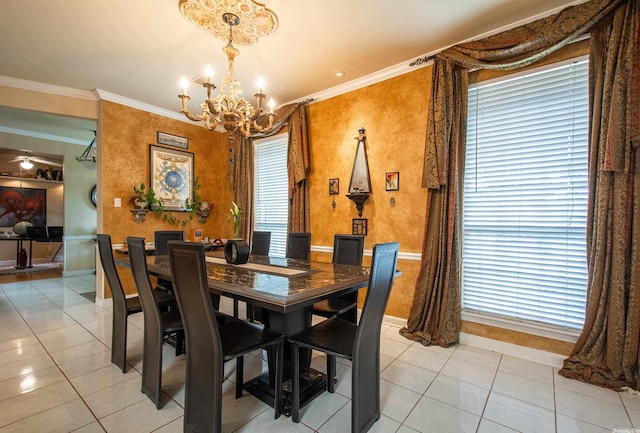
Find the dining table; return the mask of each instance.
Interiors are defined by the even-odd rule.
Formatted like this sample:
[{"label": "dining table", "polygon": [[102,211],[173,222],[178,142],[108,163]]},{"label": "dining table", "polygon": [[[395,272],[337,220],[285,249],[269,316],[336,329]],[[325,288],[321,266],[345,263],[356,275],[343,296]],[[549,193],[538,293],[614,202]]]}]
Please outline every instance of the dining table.
[{"label": "dining table", "polygon": [[[228,264],[220,251],[206,252],[208,287],[212,293],[239,300],[263,309],[264,325],[287,336],[291,336],[311,326],[313,304],[324,299],[358,290],[368,284],[370,271],[368,267],[299,260],[266,256],[251,255],[245,264]],[[305,350],[300,353],[301,391],[301,406],[306,404],[326,390],[326,375],[311,368],[311,350]],[[268,372],[243,384],[245,390],[273,407],[275,353],[267,350]],[[283,371],[283,402],[282,413],[289,415],[291,406],[290,383],[292,369],[290,351],[286,342]],[[148,271],[151,275],[171,280],[168,255],[147,256]],[[117,265],[129,267],[128,255],[116,250],[114,256]]]}]

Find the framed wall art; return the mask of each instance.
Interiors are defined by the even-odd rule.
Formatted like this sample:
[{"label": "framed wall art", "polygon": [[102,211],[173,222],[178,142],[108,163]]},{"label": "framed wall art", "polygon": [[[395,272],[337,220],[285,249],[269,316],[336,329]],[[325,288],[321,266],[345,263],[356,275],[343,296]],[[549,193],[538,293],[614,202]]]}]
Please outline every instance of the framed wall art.
[{"label": "framed wall art", "polygon": [[387,172],[386,175],[386,191],[398,191],[399,189],[399,172]]},{"label": "framed wall art", "polygon": [[368,228],[367,219],[365,218],[354,218],[352,221],[352,234],[355,235],[362,235],[366,236],[367,234]]},{"label": "framed wall art", "polygon": [[193,153],[171,149],[150,145],[150,184],[154,191],[157,199],[162,199],[164,203],[164,208],[169,211],[186,211],[186,199],[192,199],[194,164]]},{"label": "framed wall art", "polygon": [[46,189],[34,188],[26,188],[8,187],[2,186],[0,189],[0,227],[12,227],[19,222],[28,222],[36,226],[46,226]]},{"label": "framed wall art", "polygon": [[339,178],[333,178],[329,180],[329,194],[331,195],[335,195],[339,194]]},{"label": "framed wall art", "polygon": [[188,149],[188,138],[183,137],[158,131],[157,134],[157,143],[185,149]]}]

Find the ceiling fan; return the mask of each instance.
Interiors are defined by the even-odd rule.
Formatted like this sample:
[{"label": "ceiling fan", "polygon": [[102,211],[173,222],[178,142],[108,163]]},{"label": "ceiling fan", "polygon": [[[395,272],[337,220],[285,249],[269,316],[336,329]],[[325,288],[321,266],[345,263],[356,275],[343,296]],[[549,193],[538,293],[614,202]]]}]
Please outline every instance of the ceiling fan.
[{"label": "ceiling fan", "polygon": [[33,162],[38,163],[55,166],[62,167],[63,165],[62,163],[53,161],[34,156],[25,155],[23,156],[19,156],[8,162],[20,162],[21,167],[25,169],[31,169],[33,166]]}]

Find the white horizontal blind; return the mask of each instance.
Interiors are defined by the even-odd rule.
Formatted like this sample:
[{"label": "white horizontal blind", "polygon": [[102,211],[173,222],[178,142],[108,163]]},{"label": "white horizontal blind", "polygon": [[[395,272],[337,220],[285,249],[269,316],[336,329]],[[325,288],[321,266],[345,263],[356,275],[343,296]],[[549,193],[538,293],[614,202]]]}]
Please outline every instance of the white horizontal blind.
[{"label": "white horizontal blind", "polygon": [[470,88],[468,99],[468,122],[464,188],[463,308],[469,311],[488,313],[525,321],[532,321],[572,329],[581,329],[584,321],[587,282],[586,253],[588,96],[588,62],[584,60],[565,65]]},{"label": "white horizontal blind", "polygon": [[255,170],[254,185],[255,189],[254,200],[254,229],[258,231],[271,231],[270,256],[285,257],[287,232],[288,212],[287,138],[286,133],[274,139],[255,143],[254,148],[254,164]]}]

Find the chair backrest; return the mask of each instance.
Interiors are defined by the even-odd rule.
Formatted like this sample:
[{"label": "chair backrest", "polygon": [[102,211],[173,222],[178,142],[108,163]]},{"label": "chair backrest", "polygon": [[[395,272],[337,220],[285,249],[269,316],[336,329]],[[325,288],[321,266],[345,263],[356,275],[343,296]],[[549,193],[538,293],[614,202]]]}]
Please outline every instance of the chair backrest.
[{"label": "chair backrest", "polygon": [[101,263],[112,294],[112,301],[114,304],[114,308],[120,308],[120,311],[125,311],[126,307],[126,303],[124,291],[122,287],[120,279],[115,266],[111,239],[110,235],[102,234],[97,234],[97,238]]},{"label": "chair backrest", "polygon": [[356,235],[336,234],[334,238],[333,257],[332,262],[338,264],[355,265],[360,266],[362,265],[364,245],[364,235]]},{"label": "chair backrest", "polygon": [[287,237],[286,258],[296,259],[300,260],[309,261],[310,257],[311,233],[293,233],[289,232]]},{"label": "chair backrest", "polygon": [[252,241],[251,254],[266,256],[270,255],[269,254],[271,236],[271,232],[265,231],[253,231]]},{"label": "chair backrest", "polygon": [[168,253],[167,245],[168,241],[173,240],[184,241],[184,231],[175,230],[167,231],[155,231],[154,235],[155,255],[167,255]]},{"label": "chair backrest", "polygon": [[396,270],[399,247],[399,243],[393,241],[392,243],[378,244],[374,246],[368,289],[359,322],[354,345],[354,357],[359,356],[379,362],[379,345],[381,326],[391,289],[393,285]]},{"label": "chair backrest", "polygon": [[140,237],[128,237],[127,240],[130,263],[134,281],[137,288],[141,305],[143,310],[144,320],[144,331],[150,338],[159,339],[162,332],[162,324],[158,307],[153,295],[153,289],[149,277],[146,259],[145,246],[145,239]]},{"label": "chair backrest", "polygon": [[47,226],[47,233],[49,238],[56,239],[61,239],[63,236],[63,226]]},{"label": "chair backrest", "polygon": [[184,424],[185,431],[221,431],[222,385],[224,378],[222,347],[213,305],[208,288],[204,247],[201,243],[190,243],[171,240],[168,244],[170,267],[174,291],[184,326],[186,345],[185,417]]}]

